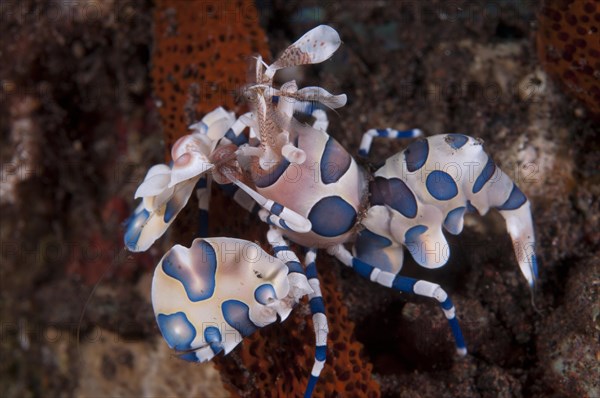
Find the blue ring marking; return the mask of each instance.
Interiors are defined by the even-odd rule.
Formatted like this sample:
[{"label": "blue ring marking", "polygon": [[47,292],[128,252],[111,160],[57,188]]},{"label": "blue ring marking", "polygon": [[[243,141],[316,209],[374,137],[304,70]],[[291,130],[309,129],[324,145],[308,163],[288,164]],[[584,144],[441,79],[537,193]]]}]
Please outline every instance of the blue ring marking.
[{"label": "blue ring marking", "polygon": [[464,135],[460,134],[448,134],[445,138],[445,142],[451,147],[454,149],[459,149],[463,146],[468,142],[468,137]]},{"label": "blue ring marking", "polygon": [[299,273],[304,274],[304,271],[301,265],[298,261],[292,260],[289,261],[285,263],[288,268],[288,274],[291,273],[295,272]]},{"label": "blue ring marking", "polygon": [[450,310],[453,306],[453,304],[450,298],[448,296],[445,301],[440,304],[442,308],[446,310]]},{"label": "blue ring marking", "polygon": [[496,208],[499,210],[515,210],[521,207],[525,203],[527,202],[527,199],[520,189],[513,182],[513,188],[507,200],[500,206]]},{"label": "blue ring marking", "polygon": [[[456,346],[460,349],[466,348],[463,335],[459,324],[455,315],[451,318],[447,318],[448,321],[455,339]],[[441,307],[445,310],[451,310],[454,306],[450,298],[448,297],[444,302],[440,303]]]},{"label": "blue ring marking", "polygon": [[308,101],[305,106],[303,110],[300,112],[298,113],[302,113],[306,115],[311,115],[317,110],[321,109],[318,103],[310,101]]},{"label": "blue ring marking", "polygon": [[222,337],[219,329],[213,326],[210,326],[204,329],[204,339],[209,345],[211,349],[216,356],[219,352],[223,350],[222,341]]},{"label": "blue ring marking", "polygon": [[460,223],[463,218],[466,211],[466,207],[458,207],[452,210],[447,214],[443,224],[446,230],[455,235],[458,235],[460,232],[458,228]]},{"label": "blue ring marking", "polygon": [[426,180],[426,186],[428,191],[435,199],[440,200],[449,200],[455,197],[458,193],[458,188],[455,182],[449,174],[445,172],[438,170],[433,170],[428,176]]},{"label": "blue ring marking", "polygon": [[315,262],[311,262],[311,263],[307,265],[305,272],[307,279],[313,279],[318,277],[317,273],[316,264]]},{"label": "blue ring marking", "polygon": [[236,330],[244,337],[248,336],[258,330],[258,327],[249,319],[249,306],[242,302],[237,300],[228,300],[223,302],[221,307],[224,319],[228,324]]},{"label": "blue ring marking", "polygon": [[418,129],[412,129],[403,131],[396,130],[396,138],[412,138],[416,136],[416,130]]},{"label": "blue ring marking", "polygon": [[370,276],[374,268],[374,267],[370,265],[355,257],[353,257],[352,262],[352,266],[353,270],[363,277],[371,279],[370,278]]},{"label": "blue ring marking", "polygon": [[288,246],[286,245],[282,245],[280,246],[274,246],[272,249],[274,253],[275,254],[276,254],[282,251],[288,251],[290,250]]},{"label": "blue ring marking", "polygon": [[183,312],[178,312],[170,315],[160,314],[157,315],[157,321],[160,331],[170,348],[180,351],[191,349],[191,344],[196,336],[196,330]]},{"label": "blue ring marking", "polygon": [[142,211],[136,214],[135,212],[125,223],[126,225],[126,231],[124,235],[124,242],[126,246],[129,250],[137,250],[137,245],[144,226],[146,222],[150,216],[150,212],[143,208]]},{"label": "blue ring marking", "polygon": [[324,361],[326,360],[326,356],[327,346],[325,345],[321,345],[323,346],[316,346],[315,358],[319,361]]},{"label": "blue ring marking", "polygon": [[321,313],[325,314],[325,309],[324,302],[322,297],[313,297],[309,302],[310,307],[311,311],[311,314]]},{"label": "blue ring marking", "polygon": [[247,139],[246,135],[241,132],[237,137],[235,140],[232,140],[233,144],[237,145],[235,146],[240,146],[245,144],[248,143],[248,139]]},{"label": "blue ring marking", "polygon": [[224,137],[230,140],[231,141],[235,140],[237,138],[234,132],[230,127],[225,134]]},{"label": "blue ring marking", "polygon": [[390,261],[390,260],[383,249],[392,245],[392,243],[390,239],[376,234],[367,229],[363,229],[358,234],[354,247],[356,251],[356,257],[357,257],[370,264],[377,264],[377,268],[378,268],[384,271],[391,272],[394,266]]},{"label": "blue ring marking", "polygon": [[480,174],[475,181],[472,190],[474,194],[478,193],[483,187],[487,181],[489,181],[496,171],[496,166],[493,160],[488,155],[488,159],[485,165]]},{"label": "blue ring marking", "polygon": [[170,250],[162,262],[162,268],[165,274],[179,281],[183,286],[190,301],[196,302],[208,299],[213,296],[216,286],[216,277],[217,259],[215,251],[210,244],[203,240],[194,243],[190,249],[191,253],[191,264],[184,264],[176,255],[175,251]]},{"label": "blue ring marking", "polygon": [[291,229],[287,224],[284,219],[279,219],[279,223],[280,227],[286,230],[291,230]]},{"label": "blue ring marking", "polygon": [[357,216],[356,210],[347,202],[338,196],[330,196],[319,200],[312,208],[309,213],[308,218],[312,224],[312,231],[319,235],[326,237],[335,237],[343,234],[349,231],[355,224]]},{"label": "blue ring marking", "polygon": [[285,207],[275,201],[271,208],[270,212],[274,215],[275,215],[279,216]]},{"label": "blue ring marking", "polygon": [[417,225],[412,227],[405,232],[405,243],[404,243],[406,246],[417,243],[418,241],[419,236],[428,230],[428,227],[423,225]]},{"label": "blue ring marking", "polygon": [[379,137],[388,137],[389,135],[387,129],[376,129],[376,131]]},{"label": "blue ring marking", "polygon": [[393,178],[387,179],[383,177],[376,177],[369,185],[369,189],[371,196],[371,205],[388,205],[392,208],[408,218],[414,218],[417,214],[417,204],[415,196],[405,182],[397,178]]},{"label": "blue ring marking", "polygon": [[397,275],[394,279],[392,283],[392,288],[403,292],[414,293],[414,286],[418,280],[416,279]]},{"label": "blue ring marking", "polygon": [[284,157],[276,166],[268,170],[263,173],[257,173],[253,168],[252,177],[256,186],[260,188],[265,188],[270,186],[277,182],[287,169],[290,164]]},{"label": "blue ring marking", "polygon": [[278,104],[279,100],[279,96],[272,96],[272,103],[274,104]]},{"label": "blue ring marking", "polygon": [[272,300],[277,298],[275,290],[271,284],[263,284],[255,289],[254,293],[254,297],[257,302],[263,305],[267,305]]},{"label": "blue ring marking", "polygon": [[231,142],[237,146],[240,146],[248,142],[247,138],[246,137],[243,133],[244,132],[240,132],[240,134],[236,136],[234,131],[230,128],[229,128],[225,135],[225,138],[229,139]]},{"label": "blue ring marking", "polygon": [[337,182],[347,171],[351,165],[352,159],[350,155],[336,140],[331,137],[329,137],[324,149],[324,151],[321,157],[320,169],[321,179],[325,185]]},{"label": "blue ring marking", "polygon": [[358,156],[366,157],[368,154],[366,150],[364,149],[359,149],[358,154],[360,155]]},{"label": "blue ring marking", "polygon": [[416,171],[422,167],[425,163],[428,157],[429,149],[428,141],[425,139],[419,139],[408,146],[404,151],[405,159],[407,165],[407,169],[410,173]]},{"label": "blue ring marking", "polygon": [[531,257],[532,268],[534,275],[535,279],[539,278],[538,277],[538,268],[537,259],[535,254],[532,254]]}]

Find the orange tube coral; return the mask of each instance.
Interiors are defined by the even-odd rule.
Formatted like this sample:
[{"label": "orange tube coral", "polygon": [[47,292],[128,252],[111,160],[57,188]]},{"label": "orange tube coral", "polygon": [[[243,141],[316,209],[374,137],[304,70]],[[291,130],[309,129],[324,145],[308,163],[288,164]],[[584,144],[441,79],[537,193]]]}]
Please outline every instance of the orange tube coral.
[{"label": "orange tube coral", "polygon": [[[250,57],[255,54],[269,54],[265,36],[258,23],[258,14],[251,1],[232,2],[159,0],[155,12],[155,48],[152,61],[152,77],[168,151],[178,137],[188,133],[187,126],[218,106],[222,106],[239,114],[245,106],[237,100],[236,91],[246,83]],[[314,358],[314,333],[308,305],[302,302],[285,323],[270,326],[247,338],[242,345],[226,357],[215,358],[223,380],[232,394],[244,396],[298,396],[304,393]],[[361,356],[362,345],[354,338],[354,326],[348,317],[348,310],[338,290],[334,267],[341,266],[329,256],[321,256],[317,259],[321,273],[321,284],[329,322],[328,358],[315,392],[316,397],[339,395],[380,397],[379,385],[371,377],[372,365]],[[210,219],[220,221],[210,229],[210,236],[224,235],[251,240],[265,241],[266,228],[219,192],[213,192]],[[189,230],[196,227],[186,222],[187,227],[185,240],[190,238]]]},{"label": "orange tube coral", "polygon": [[546,1],[539,16],[539,28],[537,36],[537,45],[538,55],[547,72],[560,80],[572,95],[582,101],[593,114],[600,117],[600,49],[599,30],[600,22],[600,4],[596,1],[574,0],[569,1]]},{"label": "orange tube coral", "polygon": [[158,0],[154,15],[154,28],[155,46],[152,58],[152,74],[153,86],[163,126],[167,149],[180,137],[188,133],[188,126],[197,121],[206,113],[220,106],[237,113],[243,109],[243,104],[237,100],[237,92],[247,81],[247,74],[250,57],[257,54],[268,54],[268,48],[265,34],[258,24],[258,13],[251,1],[198,1]]}]

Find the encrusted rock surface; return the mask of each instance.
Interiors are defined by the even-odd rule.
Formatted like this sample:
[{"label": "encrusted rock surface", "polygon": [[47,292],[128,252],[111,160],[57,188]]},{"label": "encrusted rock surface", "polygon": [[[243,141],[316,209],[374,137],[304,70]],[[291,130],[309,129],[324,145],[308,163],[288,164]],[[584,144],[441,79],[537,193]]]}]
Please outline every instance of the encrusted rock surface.
[{"label": "encrusted rock surface", "polygon": [[[315,25],[328,22],[338,30],[344,43],[330,62],[296,71],[299,85],[318,85],[349,96],[349,104],[331,115],[331,134],[351,151],[357,150],[362,132],[372,127],[419,127],[428,135],[445,132],[464,133],[482,138],[489,153],[531,199],[538,242],[540,281],[534,296],[535,307],[519,272],[502,219],[497,214],[467,218],[462,235],[448,238],[452,255],[448,266],[428,272],[407,259],[403,274],[439,282],[454,299],[471,355],[456,359],[447,325],[435,303],[387,290],[366,281],[320,252],[319,261],[338,281],[325,289],[341,303],[329,309],[348,332],[347,346],[332,347],[319,393],[330,393],[339,380],[371,395],[411,397],[598,397],[600,220],[600,155],[599,126],[582,103],[565,94],[536,57],[536,2],[330,2],[304,1],[261,3],[255,23],[262,25],[274,54]],[[155,263],[173,239],[164,239],[143,256],[121,253],[120,222],[132,209],[132,194],[148,166],[164,160],[164,142],[172,139],[159,120],[171,120],[165,97],[159,112],[151,92],[152,25],[161,14],[143,2],[111,1],[52,2],[29,0],[2,3],[0,31],[0,136],[1,178],[0,222],[0,395],[8,397],[118,395],[227,396],[214,368],[177,361],[160,338],[149,303],[149,278]],[[312,333],[293,350],[276,340],[296,323],[309,329],[304,305],[288,324],[270,326],[264,333],[272,339],[264,342],[257,336],[222,362],[246,356],[258,363],[276,355],[282,358],[271,367],[255,369],[241,362],[221,376],[225,380],[247,366],[247,380],[259,376],[261,391],[234,382],[239,394],[256,395],[290,376],[296,393],[310,368]],[[218,192],[213,196],[212,234],[264,241],[264,226]],[[407,143],[376,141],[367,168],[403,148]],[[175,239],[190,242],[196,213],[191,205],[181,216]],[[178,101],[172,114],[178,125],[187,123],[186,103]],[[358,365],[348,379],[337,359]],[[290,339],[303,337],[300,332],[290,332]],[[296,351],[305,351],[302,361]]]}]

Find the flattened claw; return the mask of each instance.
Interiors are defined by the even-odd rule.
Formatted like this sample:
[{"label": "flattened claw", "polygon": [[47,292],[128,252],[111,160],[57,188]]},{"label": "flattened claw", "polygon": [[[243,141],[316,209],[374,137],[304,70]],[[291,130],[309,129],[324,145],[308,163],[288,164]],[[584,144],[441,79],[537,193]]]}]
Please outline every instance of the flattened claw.
[{"label": "flattened claw", "polygon": [[199,177],[180,184],[170,191],[172,193],[168,199],[161,204],[155,205],[160,200],[159,196],[144,198],[144,200],[138,207],[130,219],[126,221],[126,230],[124,239],[127,249],[133,252],[137,252],[146,251],[156,240],[162,236],[182,209],[187,203],[194,189],[196,183]]},{"label": "flattened claw", "polygon": [[525,201],[519,208],[511,210],[500,210],[501,215],[505,218],[508,231],[512,239],[514,249],[520,269],[527,281],[530,287],[533,288],[538,277],[537,259],[535,253],[535,239],[529,201]]},{"label": "flattened claw", "polygon": [[173,146],[171,150],[171,155],[174,161],[171,167],[164,164],[156,165],[150,168],[135,194],[136,198],[143,197],[143,202],[126,223],[125,245],[131,252],[146,251],[167,229],[188,201],[198,180],[206,173],[212,170],[214,166],[209,159],[220,139],[227,135],[236,121],[235,115],[219,107],[205,116],[202,120],[190,127],[194,132],[180,138]]},{"label": "flattened claw", "polygon": [[290,288],[287,276],[288,269],[284,263],[263,251],[257,244],[243,240],[228,238],[195,239],[189,249],[178,244],[167,252],[156,268],[152,285],[152,302],[159,329],[170,347],[179,352],[180,358],[190,361],[205,361],[222,351],[227,354],[246,337],[258,329],[277,320],[277,315],[284,319],[289,313],[293,303],[286,299]]}]

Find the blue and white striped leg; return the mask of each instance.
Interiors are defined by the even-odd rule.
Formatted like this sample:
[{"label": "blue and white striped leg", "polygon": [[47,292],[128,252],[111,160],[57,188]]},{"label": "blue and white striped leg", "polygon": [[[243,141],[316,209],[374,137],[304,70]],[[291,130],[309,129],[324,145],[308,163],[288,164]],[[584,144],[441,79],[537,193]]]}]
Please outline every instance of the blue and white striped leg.
[{"label": "blue and white striped leg", "polygon": [[[228,178],[247,194],[261,207],[276,217],[273,220],[273,225],[280,226],[285,229],[301,233],[307,232],[311,230],[312,226],[311,222],[307,218],[284,206],[270,199],[266,198],[259,193],[242,182],[232,175],[228,175]],[[261,217],[262,221],[269,222],[266,220]],[[259,216],[264,213],[263,212],[259,212]]]},{"label": "blue and white striped leg", "polygon": [[326,360],[328,325],[324,303],[322,296],[316,268],[316,250],[312,248],[307,251],[305,258],[306,270],[306,275],[309,283],[314,292],[308,295],[314,328],[316,341],[315,361],[311,373],[305,393],[305,398],[311,397],[313,391]]},{"label": "blue and white striped leg", "polygon": [[283,230],[290,231],[294,231],[294,229],[287,224],[284,219],[275,214],[271,213],[267,210],[262,208],[258,211],[258,215],[260,220],[271,226],[279,228]]},{"label": "blue and white striped leg", "polygon": [[318,103],[314,101],[303,101],[299,100],[294,102],[293,109],[295,113],[301,113],[307,115],[313,115],[314,112],[320,109]]},{"label": "blue and white striped leg", "polygon": [[308,115],[312,116],[315,120],[313,123],[312,127],[318,130],[327,131],[328,125],[329,123],[327,115],[325,111],[319,107],[317,103],[312,101],[296,101],[294,104],[294,112]]},{"label": "blue and white striped leg", "polygon": [[250,126],[246,125],[246,120],[251,117],[252,114],[249,112],[240,116],[227,131],[224,136],[227,139],[232,143],[238,146],[248,143],[248,138],[242,133],[245,128]]},{"label": "blue and white striped leg", "polygon": [[[296,100],[293,104],[293,112],[311,116],[314,117],[315,120],[312,127],[319,130],[326,131],[329,123],[327,115],[325,111],[319,107],[319,103],[316,101],[308,101]],[[273,96],[273,100],[276,105],[280,100],[280,96]]]},{"label": "blue and white striped leg", "polygon": [[455,308],[447,293],[438,285],[427,281],[410,278],[383,271],[366,263],[355,257],[342,245],[338,245],[328,249],[328,252],[347,266],[351,267],[360,275],[384,286],[397,290],[435,299],[439,302],[443,312],[448,321],[455,340],[457,353],[461,356],[467,355],[467,351],[461,329],[455,314]]},{"label": "blue and white striped leg", "polygon": [[275,227],[270,227],[267,237],[269,243],[272,247],[275,256],[286,264],[289,270],[288,275],[292,273],[298,273],[305,276],[305,272],[297,256],[289,247],[287,242],[279,230]]},{"label": "blue and white striped leg", "polygon": [[199,213],[198,224],[198,228],[197,237],[208,237],[209,208],[210,196],[210,184],[208,180],[207,176],[202,176],[198,181],[196,185],[196,193],[198,204]]},{"label": "blue and white striped leg", "polygon": [[246,122],[252,120],[251,113],[242,114],[231,126],[229,124],[234,116],[232,112],[228,112],[223,107],[219,107],[208,113],[199,121],[187,127],[194,132],[193,134],[207,135],[213,141],[217,141],[223,138],[227,141],[239,146],[248,142],[247,137],[242,133],[245,128],[250,126]]},{"label": "blue and white striped leg", "polygon": [[290,292],[287,297],[295,301],[291,304],[294,305],[304,296],[313,292],[312,288],[308,282],[305,272],[296,254],[290,249],[288,244],[284,237],[283,238],[280,228],[271,226],[267,234],[267,239],[273,250],[275,256],[280,260],[285,263],[288,268],[288,280],[290,284]]},{"label": "blue and white striped leg", "polygon": [[422,131],[419,129],[413,129],[402,131],[389,128],[384,129],[371,129],[363,134],[359,150],[359,155],[365,157],[369,154],[372,143],[374,138],[378,137],[382,137],[396,139],[412,138],[417,137],[422,135]]}]

